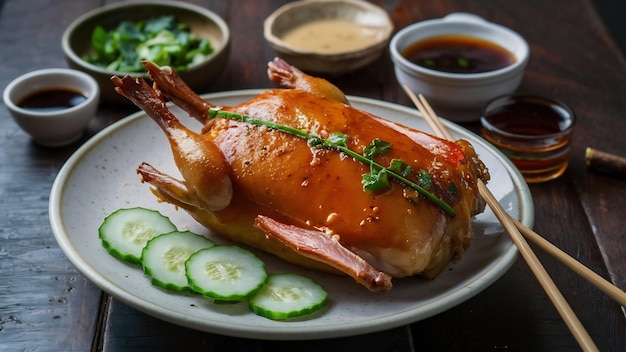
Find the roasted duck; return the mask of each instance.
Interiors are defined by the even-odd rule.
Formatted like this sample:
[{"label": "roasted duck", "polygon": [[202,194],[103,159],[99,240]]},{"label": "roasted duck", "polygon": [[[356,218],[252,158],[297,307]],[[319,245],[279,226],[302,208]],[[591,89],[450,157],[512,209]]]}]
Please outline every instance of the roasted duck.
[{"label": "roasted duck", "polygon": [[[163,173],[147,163],[140,164],[137,171],[159,199],[184,209],[202,224],[221,236],[274,254],[288,261],[305,267],[347,274],[372,291],[379,292],[392,288],[391,278],[419,275],[432,279],[453,259],[461,256],[472,238],[471,217],[485,209],[476,184],[479,178],[486,182],[490,175],[470,144],[463,140],[451,142],[405,127],[351,107],[343,93],[328,81],[307,75],[278,58],[268,64],[268,77],[287,88],[268,90],[251,100],[234,107],[218,107],[204,100],[190,90],[174,71],[145,62],[154,86],[141,79],[112,77],[116,90],[146,112],[162,129],[169,141],[182,180]],[[310,140],[271,126],[285,126],[327,141],[338,133],[346,137],[345,148],[363,155],[374,140],[387,142],[388,149],[369,160],[385,167],[401,160],[403,173],[417,188],[392,179],[384,189],[364,190],[364,175],[370,174],[374,166],[332,148],[316,147]],[[169,99],[204,125],[201,134],[184,127],[165,105]],[[428,193],[442,203],[428,198]]]}]

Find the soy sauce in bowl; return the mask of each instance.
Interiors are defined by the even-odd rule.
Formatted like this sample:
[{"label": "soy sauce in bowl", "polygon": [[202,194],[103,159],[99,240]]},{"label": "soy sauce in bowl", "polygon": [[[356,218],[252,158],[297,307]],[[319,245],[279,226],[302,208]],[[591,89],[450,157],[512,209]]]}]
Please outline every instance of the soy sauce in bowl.
[{"label": "soy sauce in bowl", "polygon": [[36,112],[53,112],[71,108],[81,104],[87,100],[87,97],[77,91],[61,88],[51,88],[53,89],[40,90],[26,96],[18,101],[17,105],[22,108]]},{"label": "soy sauce in bowl", "polygon": [[407,59],[413,63],[428,69],[451,73],[479,73],[493,71],[506,67],[516,62],[515,56],[503,47],[489,41],[474,37],[461,35],[441,35],[418,41],[409,46],[402,51],[402,55]]},{"label": "soy sauce in bowl", "polygon": [[26,73],[12,80],[3,91],[3,101],[17,125],[38,144],[47,147],[56,147],[68,145],[79,140],[87,127],[95,116],[100,100],[100,90],[97,82],[92,76],[77,70],[62,68],[47,68]]}]

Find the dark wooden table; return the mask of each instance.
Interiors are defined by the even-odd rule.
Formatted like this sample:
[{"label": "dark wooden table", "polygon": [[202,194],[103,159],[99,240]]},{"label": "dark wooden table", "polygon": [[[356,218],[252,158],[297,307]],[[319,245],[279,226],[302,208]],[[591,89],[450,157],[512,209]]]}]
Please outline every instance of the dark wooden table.
[{"label": "dark wooden table", "polygon": [[[264,341],[216,335],[176,326],[136,311],[99,290],[68,261],[56,243],[48,219],[48,202],[51,185],[64,162],[88,137],[137,109],[102,104],[83,141],[67,147],[47,150],[31,142],[11,118],[4,105],[0,109],[0,351],[165,351],[181,349],[219,351],[311,351],[348,348],[355,351],[475,351],[498,350],[521,351],[578,351],[578,345],[523,260],[519,259],[502,278],[473,298],[445,312],[410,325],[361,336],[309,341]],[[626,180],[587,171],[583,155],[587,145],[613,153],[626,154],[626,61],[590,0],[536,0],[518,1],[442,0],[436,1],[384,0],[374,1],[389,11],[398,29],[417,21],[440,17],[455,11],[471,12],[514,29],[526,38],[531,47],[531,57],[520,91],[549,96],[568,103],[578,115],[571,163],[563,178],[531,186],[536,215],[534,230],[622,289],[626,289]],[[77,16],[112,1],[81,0],[0,0],[0,87],[4,88],[14,77],[36,69],[66,66],[60,44],[63,29]],[[193,0],[222,16],[232,28],[233,49],[227,69],[208,91],[271,87],[264,66],[275,54],[262,39],[262,20],[286,0],[225,1]],[[604,351],[626,351],[626,321],[622,307],[549,256],[537,250],[537,254],[599,348]],[[396,82],[388,54],[361,71],[331,80],[348,94],[412,105]],[[475,123],[465,126],[476,131]]]}]

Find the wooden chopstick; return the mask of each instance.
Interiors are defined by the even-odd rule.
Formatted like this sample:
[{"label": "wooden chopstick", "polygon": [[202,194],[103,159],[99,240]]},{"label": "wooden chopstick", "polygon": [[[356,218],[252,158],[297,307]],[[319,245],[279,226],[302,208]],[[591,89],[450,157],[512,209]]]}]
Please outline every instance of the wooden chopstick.
[{"label": "wooden chopstick", "polygon": [[[570,256],[535,232],[516,220],[509,216],[517,228],[525,238],[533,243],[591,283],[616,301],[622,306],[626,307],[626,293],[599,275]],[[453,138],[443,124],[439,118],[426,118],[427,122],[436,135],[443,137],[449,140],[453,140]],[[405,89],[420,111],[425,111],[428,116],[437,116],[421,93],[418,100],[413,93],[405,87]]]},{"label": "wooden chopstick", "polygon": [[[575,338],[584,351],[598,351],[597,347],[553,281],[512,220],[499,203],[495,197],[479,178],[478,183],[479,192],[490,207],[507,232],[543,288]],[[409,96],[438,136],[453,141],[452,137],[422,95],[419,100],[405,84],[403,87]]]},{"label": "wooden chopstick", "polygon": [[[622,306],[626,308],[626,292],[617,287],[607,280],[579,262],[547,240],[509,215],[509,217],[514,223],[517,228],[525,238],[533,243],[578,274],[612,298]],[[439,118],[425,118],[436,135],[444,137],[449,140],[454,140]],[[429,116],[437,116],[432,109],[424,97],[420,93],[419,101],[411,91],[406,88],[405,89],[420,111],[426,111]]]},{"label": "wooden chopstick", "polygon": [[544,238],[518,221],[509,216],[524,237],[565,265],[595,286],[623,306],[626,307],[626,293],[587,267],[585,266]]}]

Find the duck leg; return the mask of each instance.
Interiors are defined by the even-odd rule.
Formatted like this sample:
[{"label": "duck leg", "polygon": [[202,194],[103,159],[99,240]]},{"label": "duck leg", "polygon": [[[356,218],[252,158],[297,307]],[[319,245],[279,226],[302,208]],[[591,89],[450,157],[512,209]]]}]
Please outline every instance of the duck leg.
[{"label": "duck leg", "polygon": [[177,72],[169,67],[161,67],[150,61],[142,61],[148,72],[149,76],[153,81],[157,88],[163,96],[184,110],[192,117],[200,121],[203,125],[207,123],[208,119],[208,110],[215,106],[198,96],[180,77]]},{"label": "duck leg", "polygon": [[295,249],[300,255],[326,264],[348,275],[373,292],[383,292],[392,288],[391,276],[376,269],[366,261],[340,244],[338,240],[320,231],[310,230],[291,225],[284,224],[265,216],[258,215],[254,226],[263,230],[269,236],[278,240],[288,247]]},{"label": "duck leg", "polygon": [[113,77],[112,80],[116,86],[116,91],[126,97],[141,109],[159,125],[166,135],[172,150],[175,162],[183,177],[186,194],[181,184],[163,182],[162,185],[171,185],[171,189],[165,193],[177,195],[183,203],[193,199],[198,207],[210,211],[214,211],[223,209],[230,204],[233,192],[230,176],[230,168],[219,149],[213,142],[186,128],[168,109],[162,95],[141,78],[134,80],[130,75],[123,78]]},{"label": "duck leg", "polygon": [[280,58],[276,58],[268,64],[268,75],[271,80],[285,87],[291,88],[315,94],[321,95],[327,98],[350,105],[343,92],[338,88],[326,80],[321,78],[311,76],[304,73],[295,67],[290,65]]}]

